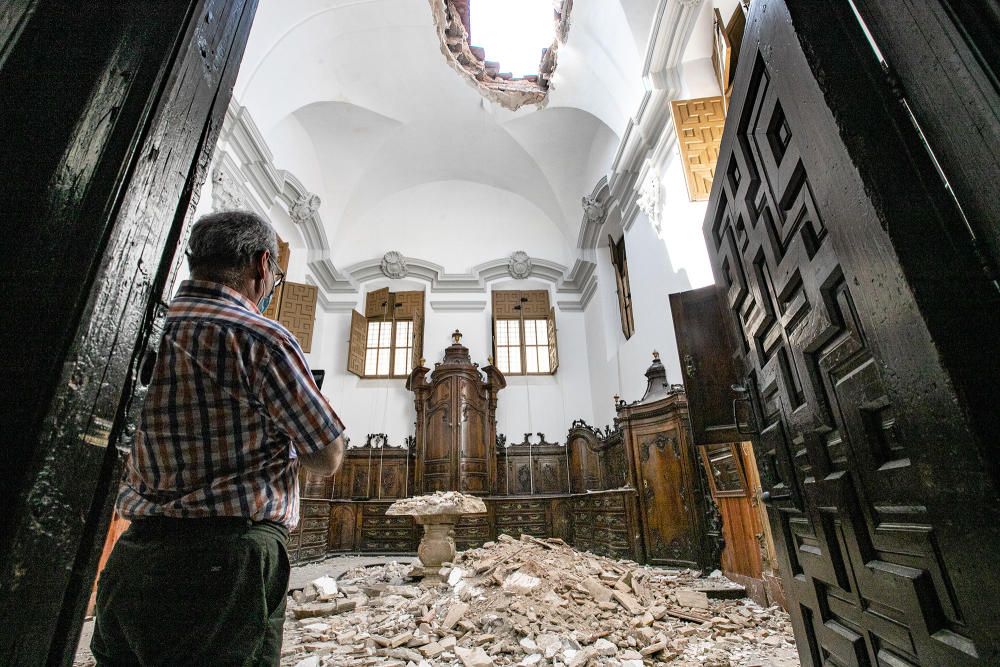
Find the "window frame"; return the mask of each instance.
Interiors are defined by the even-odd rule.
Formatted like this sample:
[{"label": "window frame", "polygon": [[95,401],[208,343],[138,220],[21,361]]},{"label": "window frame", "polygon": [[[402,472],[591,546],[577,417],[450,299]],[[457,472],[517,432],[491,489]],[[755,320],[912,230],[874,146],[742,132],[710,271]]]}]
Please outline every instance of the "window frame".
[{"label": "window frame", "polygon": [[[413,352],[413,340],[415,324],[415,317],[404,317],[387,319],[383,316],[366,317],[366,333],[372,323],[390,323],[390,344],[388,348],[374,348],[378,349],[388,349],[389,361],[389,374],[364,374],[359,377],[363,379],[405,379],[412,372]],[[410,350],[411,367],[407,369],[404,374],[394,374],[397,351],[397,330],[397,325],[402,322],[408,322],[410,326],[410,345],[405,348]],[[367,354],[370,349],[368,345],[368,337],[366,336],[364,349],[365,361],[367,367]],[[376,369],[379,364],[376,358]]]},{"label": "window frame", "polygon": [[[545,295],[543,311],[548,314],[543,317],[534,315],[527,317],[521,316],[497,315],[498,303],[494,295],[493,300],[492,326],[493,348],[493,364],[506,376],[554,376],[558,369],[558,348],[555,334],[554,311],[549,305],[547,290],[494,290],[493,295],[498,293],[525,294],[536,292]],[[513,349],[514,345],[499,345],[499,330],[501,322],[517,322],[519,371],[504,370],[500,365],[500,348]],[[544,352],[548,371],[528,371],[528,347],[535,349],[536,359]],[[536,344],[530,346],[527,341],[527,322],[535,323]],[[540,340],[544,341],[543,345],[538,344],[540,330],[542,334]]]}]

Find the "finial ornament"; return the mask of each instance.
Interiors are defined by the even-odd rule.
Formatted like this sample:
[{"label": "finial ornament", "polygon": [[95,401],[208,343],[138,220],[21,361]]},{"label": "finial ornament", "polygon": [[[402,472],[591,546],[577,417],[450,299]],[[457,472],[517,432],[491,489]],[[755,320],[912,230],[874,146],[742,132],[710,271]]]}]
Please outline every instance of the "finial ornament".
[{"label": "finial ornament", "polygon": [[654,350],[652,354],[655,361],[660,359],[660,354],[658,351]]},{"label": "finial ornament", "polygon": [[620,402],[620,395],[616,393],[613,397],[614,404],[617,406]]},{"label": "finial ornament", "polygon": [[463,334],[457,329],[453,332],[452,337],[454,345],[455,344],[459,344],[462,338]]},{"label": "finial ornament", "polygon": [[489,365],[493,365],[494,363],[494,359],[492,355],[488,355],[487,360]]}]

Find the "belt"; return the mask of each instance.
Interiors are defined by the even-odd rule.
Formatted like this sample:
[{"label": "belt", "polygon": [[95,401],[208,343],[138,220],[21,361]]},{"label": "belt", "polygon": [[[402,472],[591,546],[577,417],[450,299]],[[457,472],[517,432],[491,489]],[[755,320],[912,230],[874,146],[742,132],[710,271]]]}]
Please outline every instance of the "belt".
[{"label": "belt", "polygon": [[218,517],[184,518],[153,516],[133,519],[131,526],[138,532],[146,534],[173,535],[185,534],[190,535],[212,535],[241,533],[253,527],[265,528],[270,532],[276,532],[281,539],[288,540],[288,529],[283,525],[273,521],[265,520],[255,520],[244,517]]}]

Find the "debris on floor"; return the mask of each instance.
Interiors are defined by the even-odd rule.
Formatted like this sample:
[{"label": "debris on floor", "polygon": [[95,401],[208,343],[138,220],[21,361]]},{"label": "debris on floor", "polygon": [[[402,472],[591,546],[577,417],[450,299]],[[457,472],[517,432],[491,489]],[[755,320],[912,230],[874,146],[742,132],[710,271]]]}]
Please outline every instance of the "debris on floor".
[{"label": "debris on floor", "polygon": [[461,553],[442,573],[447,583],[423,587],[407,576],[410,567],[396,563],[347,571],[334,585],[322,579],[292,592],[285,629],[282,664],[294,667],[360,666],[421,667],[444,665],[483,667],[506,665],[549,667],[638,667],[661,664],[707,667],[793,667],[799,665],[787,614],[778,608],[763,608],[746,599],[725,599],[733,585],[721,576],[700,577],[697,572],[642,566],[578,551],[557,539],[515,538],[503,535],[495,542]]}]

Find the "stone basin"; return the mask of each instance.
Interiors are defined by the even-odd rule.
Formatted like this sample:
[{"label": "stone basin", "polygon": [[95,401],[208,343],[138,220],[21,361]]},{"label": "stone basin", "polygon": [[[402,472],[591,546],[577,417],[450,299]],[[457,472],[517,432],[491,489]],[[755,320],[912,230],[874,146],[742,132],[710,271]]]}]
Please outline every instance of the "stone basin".
[{"label": "stone basin", "polygon": [[417,552],[422,567],[415,567],[412,574],[424,577],[424,582],[433,583],[443,581],[439,571],[444,562],[452,562],[456,554],[456,547],[454,539],[454,526],[462,515],[485,514],[487,510],[484,502],[479,498],[452,491],[402,499],[395,502],[386,511],[387,515],[406,515],[414,517],[416,523],[423,526],[424,530]]}]

